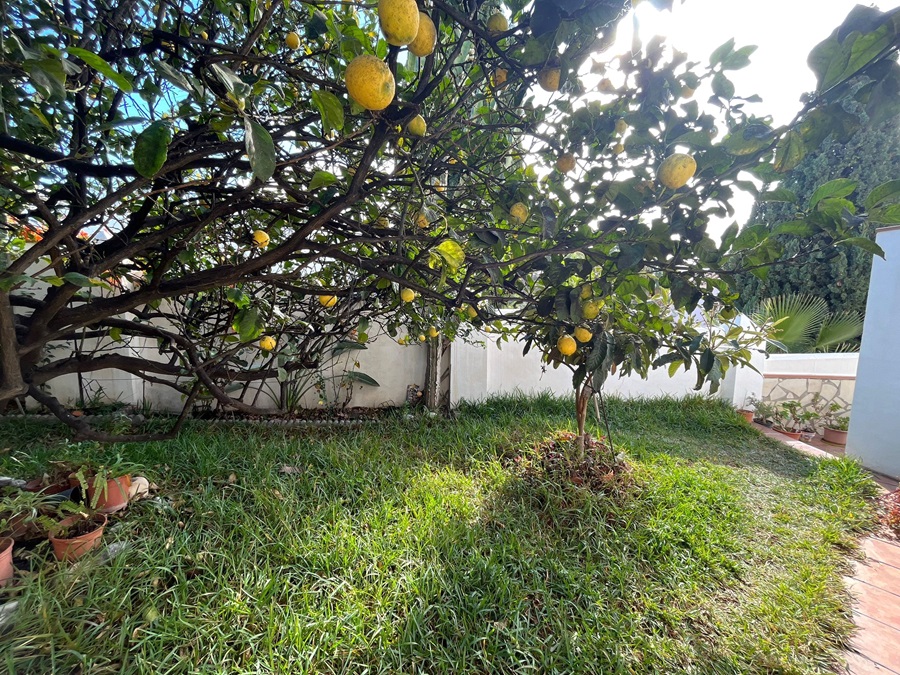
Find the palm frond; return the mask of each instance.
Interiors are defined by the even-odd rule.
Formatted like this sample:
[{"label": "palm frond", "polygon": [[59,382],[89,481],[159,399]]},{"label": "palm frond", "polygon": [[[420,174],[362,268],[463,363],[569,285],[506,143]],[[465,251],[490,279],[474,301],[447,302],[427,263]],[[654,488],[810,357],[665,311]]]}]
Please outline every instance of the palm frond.
[{"label": "palm frond", "polygon": [[815,351],[832,351],[836,346],[853,341],[863,333],[863,317],[860,313],[847,311],[828,316],[821,325],[815,343]]},{"label": "palm frond", "polygon": [[821,328],[828,315],[828,305],[824,299],[805,294],[788,294],[765,299],[751,316],[758,323],[768,322],[774,325],[772,338],[783,345],[791,352],[809,351],[814,347]]}]

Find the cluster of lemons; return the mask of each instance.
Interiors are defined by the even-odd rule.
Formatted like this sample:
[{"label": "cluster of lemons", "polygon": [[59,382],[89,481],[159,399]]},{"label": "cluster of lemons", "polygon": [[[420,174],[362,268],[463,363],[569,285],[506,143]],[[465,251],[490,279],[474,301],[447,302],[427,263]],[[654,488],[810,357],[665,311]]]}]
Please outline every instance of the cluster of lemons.
[{"label": "cluster of lemons", "polygon": [[[578,343],[589,343],[593,337],[593,333],[588,326],[577,326],[571,334],[563,334],[558,338],[556,346],[558,351],[564,356],[572,356],[578,349]],[[584,286],[581,292],[581,311],[583,319],[590,321],[596,319],[599,314],[602,307],[602,302],[592,298],[592,291],[590,286]]]}]

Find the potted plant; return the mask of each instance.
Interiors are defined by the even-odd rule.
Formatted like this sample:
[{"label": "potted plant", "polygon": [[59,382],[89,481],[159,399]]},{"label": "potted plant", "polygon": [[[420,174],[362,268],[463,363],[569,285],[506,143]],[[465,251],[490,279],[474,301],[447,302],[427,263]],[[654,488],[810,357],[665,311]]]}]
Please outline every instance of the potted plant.
[{"label": "potted plant", "polygon": [[49,537],[56,558],[61,561],[74,561],[99,545],[107,522],[106,514],[97,512],[92,514],[78,512],[61,520],[51,531]]},{"label": "potted plant", "polygon": [[12,556],[14,544],[14,540],[10,537],[0,538],[0,587],[4,586],[9,583],[12,579],[15,571]]},{"label": "potted plant", "polygon": [[832,403],[823,417],[824,426],[823,435],[823,441],[837,445],[846,445],[850,419],[848,415],[842,414],[844,412],[840,405],[836,403]]},{"label": "potted plant", "polygon": [[73,483],[80,486],[83,494],[87,496],[86,503],[91,509],[107,514],[116,512],[127,507],[129,500],[132,473],[138,469],[137,465],[122,460],[118,457],[115,461],[103,464],[86,463],[69,478]]},{"label": "potted plant", "polygon": [[59,501],[58,497],[49,495],[11,488],[6,488],[0,495],[0,536],[9,536],[18,542],[26,542],[46,537],[46,526],[53,523],[51,516],[55,513],[56,505]]},{"label": "potted plant", "polygon": [[753,399],[753,405],[755,409],[755,415],[754,420],[759,423],[765,426],[771,427],[774,422],[776,407],[774,404],[757,399]]},{"label": "potted plant", "polygon": [[803,429],[802,411],[800,401],[786,401],[777,406],[774,411],[774,422],[773,429],[795,440],[799,440]]},{"label": "potted plant", "polygon": [[755,411],[758,401],[753,395],[746,397],[743,407],[737,410],[738,414],[742,416],[747,423],[752,423],[756,414]]}]

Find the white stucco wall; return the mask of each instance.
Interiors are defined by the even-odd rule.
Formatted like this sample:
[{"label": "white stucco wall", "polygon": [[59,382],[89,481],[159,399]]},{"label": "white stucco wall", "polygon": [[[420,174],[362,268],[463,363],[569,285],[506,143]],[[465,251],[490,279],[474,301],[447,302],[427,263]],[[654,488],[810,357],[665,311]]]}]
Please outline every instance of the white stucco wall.
[{"label": "white stucco wall", "polygon": [[900,227],[879,229],[876,240],[885,252],[886,259],[874,258],[869,286],[865,324],[860,353],[847,446],[847,454],[859,458],[865,467],[900,478],[900,370],[898,351],[900,344]]},{"label": "white stucco wall", "polygon": [[765,367],[767,375],[780,374],[790,374],[854,376],[857,372],[859,360],[859,353],[814,353],[812,354],[770,354],[766,360]]},{"label": "white stucco wall", "polygon": [[[487,348],[455,341],[451,347],[451,406],[463,400],[477,401],[492,395],[519,392],[528,394],[546,391],[569,396],[573,391],[571,370],[563,367],[555,369],[541,362],[540,351],[534,350],[522,356],[523,345],[517,342],[499,343],[489,334],[481,334]],[[682,396],[695,393],[696,371],[680,371],[670,378],[665,367],[651,371],[647,379],[634,375],[625,377],[613,376],[607,380],[604,390],[608,393],[628,398],[661,396],[665,395]],[[749,393],[762,396],[762,374],[743,368],[743,372],[729,371],[718,395],[740,407]],[[763,356],[753,363],[758,368],[762,367]],[[708,392],[708,386],[704,386],[703,392]]]}]

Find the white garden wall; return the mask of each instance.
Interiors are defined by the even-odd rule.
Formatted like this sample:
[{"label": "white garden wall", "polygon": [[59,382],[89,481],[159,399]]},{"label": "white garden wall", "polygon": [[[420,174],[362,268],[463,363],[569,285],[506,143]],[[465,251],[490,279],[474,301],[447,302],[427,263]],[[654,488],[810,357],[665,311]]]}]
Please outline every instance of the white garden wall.
[{"label": "white garden wall", "polygon": [[900,356],[897,351],[900,346],[900,226],[879,229],[876,240],[885,252],[886,259],[874,257],[868,294],[866,319],[859,360],[859,365],[846,453],[860,459],[865,466],[893,477],[900,477]]}]

